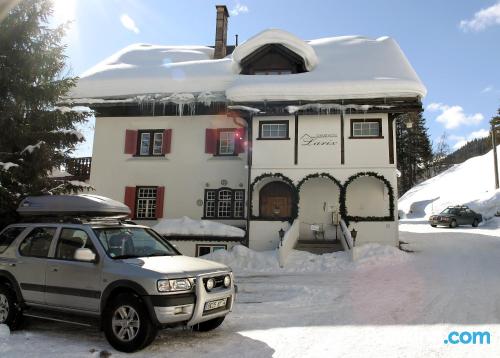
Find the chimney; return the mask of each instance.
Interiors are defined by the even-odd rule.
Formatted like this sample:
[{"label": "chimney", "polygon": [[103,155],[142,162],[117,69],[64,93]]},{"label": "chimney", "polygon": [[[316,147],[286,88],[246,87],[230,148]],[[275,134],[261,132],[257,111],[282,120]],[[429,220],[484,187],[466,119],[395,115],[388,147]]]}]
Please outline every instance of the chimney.
[{"label": "chimney", "polygon": [[222,58],[226,56],[227,48],[227,30],[229,14],[226,5],[216,5],[216,13],[217,11],[216,20],[216,31],[215,42],[214,59],[218,59]]}]

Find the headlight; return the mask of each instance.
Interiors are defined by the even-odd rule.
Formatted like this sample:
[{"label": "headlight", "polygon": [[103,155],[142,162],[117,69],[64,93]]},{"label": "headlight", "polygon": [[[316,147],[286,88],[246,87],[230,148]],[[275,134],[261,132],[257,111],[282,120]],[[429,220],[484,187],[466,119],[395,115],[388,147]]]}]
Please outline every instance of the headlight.
[{"label": "headlight", "polygon": [[231,282],[231,279],[229,275],[226,275],[224,278],[224,285],[226,288],[230,286]]},{"label": "headlight", "polygon": [[163,292],[182,291],[190,290],[192,286],[190,281],[186,278],[182,279],[160,280],[157,281],[157,288],[159,292]]},{"label": "headlight", "polygon": [[212,290],[214,288],[215,284],[215,283],[214,279],[210,278],[206,281],[206,287],[208,291]]}]

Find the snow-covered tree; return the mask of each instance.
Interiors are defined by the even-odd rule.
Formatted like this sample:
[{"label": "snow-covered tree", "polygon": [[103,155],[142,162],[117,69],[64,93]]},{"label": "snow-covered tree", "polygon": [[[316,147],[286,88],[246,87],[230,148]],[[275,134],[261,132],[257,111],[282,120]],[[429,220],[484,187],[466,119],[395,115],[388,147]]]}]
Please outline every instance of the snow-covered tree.
[{"label": "snow-covered tree", "polygon": [[[65,162],[76,146],[83,138],[76,130],[77,125],[86,121],[89,113],[59,105],[65,96],[76,83],[76,78],[67,76],[65,47],[62,43],[64,32],[64,26],[52,28],[47,24],[53,8],[50,0],[23,0],[13,7],[0,22],[0,209],[0,228],[15,219],[15,210],[20,200],[25,196],[47,193],[56,185],[48,177],[49,171]],[[69,189],[61,187],[62,191]]]}]

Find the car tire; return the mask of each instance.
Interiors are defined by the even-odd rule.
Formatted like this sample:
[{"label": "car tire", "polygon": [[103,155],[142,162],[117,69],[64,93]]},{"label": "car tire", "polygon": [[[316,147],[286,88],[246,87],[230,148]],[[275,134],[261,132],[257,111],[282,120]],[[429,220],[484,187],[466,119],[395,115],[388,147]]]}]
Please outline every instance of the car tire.
[{"label": "car tire", "polygon": [[478,219],[474,219],[473,224],[472,222],[472,227],[478,227],[479,223]]},{"label": "car tire", "polygon": [[22,312],[19,303],[13,290],[8,286],[4,284],[0,284],[0,324],[6,324],[11,330],[15,330],[19,328],[22,320]]},{"label": "car tire", "polygon": [[129,353],[140,350],[147,346],[155,339],[158,329],[152,322],[146,307],[139,297],[130,293],[122,293],[115,297],[106,308],[103,315],[103,326],[106,338],[112,347],[119,351]]},{"label": "car tire", "polygon": [[225,318],[225,316],[216,318],[203,322],[202,322],[193,326],[193,330],[199,332],[207,332],[215,329],[220,326],[223,322]]},{"label": "car tire", "polygon": [[455,228],[459,225],[457,225],[457,222],[454,218],[450,223],[450,228]]},{"label": "car tire", "polygon": [[431,224],[431,227],[437,227],[437,225],[433,224]]}]

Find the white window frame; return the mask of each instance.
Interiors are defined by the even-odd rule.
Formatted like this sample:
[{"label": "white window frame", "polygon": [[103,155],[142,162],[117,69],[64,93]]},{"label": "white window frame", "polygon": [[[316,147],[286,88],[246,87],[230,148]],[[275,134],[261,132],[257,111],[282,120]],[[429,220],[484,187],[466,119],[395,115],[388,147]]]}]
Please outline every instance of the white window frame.
[{"label": "white window frame", "polygon": [[158,187],[137,187],[136,199],[135,218],[138,219],[148,220],[149,219],[156,219],[157,205]]},{"label": "white window frame", "polygon": [[235,130],[219,130],[218,133],[218,149],[217,154],[220,155],[235,155],[236,145]]},{"label": "white window frame", "polygon": [[200,255],[200,249],[203,248],[209,248],[210,250],[209,254],[213,253],[214,251],[223,250],[227,250],[227,245],[223,244],[200,244],[196,246],[196,257],[199,257]]},{"label": "white window frame", "polygon": [[244,219],[245,209],[245,191],[242,189],[233,189],[225,187],[215,189],[206,189],[205,192],[204,213],[204,217],[208,219]]},{"label": "white window frame", "polygon": [[381,122],[373,120],[368,120],[363,122],[358,121],[352,122],[352,137],[356,138],[361,137],[381,137]]}]

